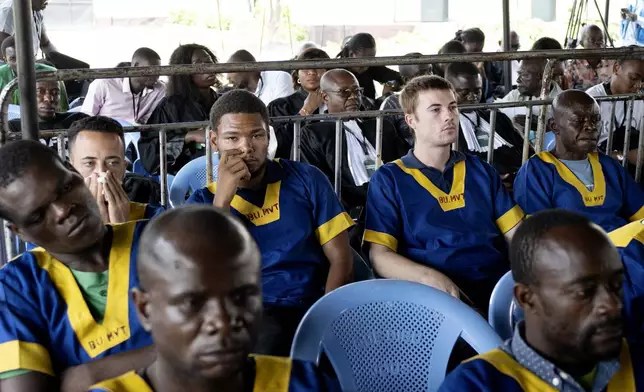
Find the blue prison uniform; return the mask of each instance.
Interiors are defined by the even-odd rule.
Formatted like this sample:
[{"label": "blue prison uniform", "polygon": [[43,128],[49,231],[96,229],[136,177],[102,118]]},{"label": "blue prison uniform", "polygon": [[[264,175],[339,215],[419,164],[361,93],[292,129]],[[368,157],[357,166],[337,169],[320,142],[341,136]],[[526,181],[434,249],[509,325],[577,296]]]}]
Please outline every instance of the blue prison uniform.
[{"label": "blue prison uniform", "polygon": [[423,165],[410,151],[405,157],[383,166],[372,177],[369,187],[366,210],[366,228],[363,241],[385,246],[411,260],[437,270],[449,277],[480,308],[487,309],[490,294],[498,279],[509,270],[506,241],[503,235],[515,227],[524,217],[523,211],[513,201],[493,167],[476,157],[453,151],[444,172]]},{"label": "blue prison uniform", "polygon": [[519,171],[514,183],[514,198],[524,211],[530,215],[542,210],[560,208],[581,213],[608,232],[623,226],[630,222],[644,218],[644,192],[623,167],[615,159],[597,152],[588,154],[593,173],[594,185],[592,192],[560,161],[548,152],[541,152],[527,161]]},{"label": "blue prison uniform", "polygon": [[[559,392],[559,389],[546,382],[524,367],[509,354],[499,348],[466,361],[449,374],[441,386],[438,392],[517,392],[521,391],[530,392]],[[620,356],[620,369],[613,376],[604,392],[633,392],[644,388],[644,372],[642,372],[641,350],[631,348],[624,342]]]},{"label": "blue prison uniform", "polygon": [[[341,392],[338,382],[320,371],[313,363],[286,358],[256,355],[250,357],[249,366],[254,366],[254,381],[248,383],[247,392]],[[91,388],[89,392],[154,392],[148,381],[133,371],[119,377],[103,382]]]},{"label": "blue prison uniform", "polygon": [[0,270],[0,373],[22,370],[35,371],[55,376],[66,369],[114,354],[141,348],[152,344],[152,339],[140,324],[134,308],[130,302],[130,291],[139,284],[135,263],[140,236],[147,220],[111,226],[113,233],[109,259],[107,301],[104,317],[101,323],[96,322],[70,269],[41,248],[26,252]]},{"label": "blue prison uniform", "polygon": [[[285,160],[267,161],[264,185],[259,190],[239,189],[231,204],[231,211],[241,218],[258,244],[262,257],[262,288],[264,304],[306,309],[324,294],[329,265],[321,246],[353,226],[353,222],[343,208],[326,177],[319,169],[307,164]],[[217,184],[213,183],[191,195],[188,203],[212,204]]]}]

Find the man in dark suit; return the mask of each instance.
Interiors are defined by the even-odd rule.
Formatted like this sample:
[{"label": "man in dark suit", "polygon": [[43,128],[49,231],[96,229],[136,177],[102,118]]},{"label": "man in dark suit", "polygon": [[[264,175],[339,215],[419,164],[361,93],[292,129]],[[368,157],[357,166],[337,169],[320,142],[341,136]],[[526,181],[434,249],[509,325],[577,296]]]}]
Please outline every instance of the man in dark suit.
[{"label": "man in dark suit", "polygon": [[[368,182],[376,167],[377,153],[375,149],[376,143],[376,119],[344,121],[342,130],[341,199],[346,208],[355,219],[365,205]],[[335,121],[325,121],[307,125],[302,132],[301,155],[303,160],[321,169],[333,183],[334,179],[335,157]],[[328,113],[357,112],[359,109],[363,91],[356,78],[351,72],[341,69],[335,69],[327,72],[322,76],[320,86]],[[380,158],[384,164],[399,158],[408,152],[406,142],[398,136],[392,124],[383,118],[382,153]]]}]

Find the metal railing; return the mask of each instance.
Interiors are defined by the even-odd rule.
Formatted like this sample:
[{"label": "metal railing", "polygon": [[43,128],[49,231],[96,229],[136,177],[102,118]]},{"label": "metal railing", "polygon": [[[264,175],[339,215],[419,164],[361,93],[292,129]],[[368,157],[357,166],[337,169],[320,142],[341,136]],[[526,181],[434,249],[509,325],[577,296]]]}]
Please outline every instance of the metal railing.
[{"label": "metal railing", "polygon": [[[409,57],[386,57],[270,62],[223,64],[206,64],[100,69],[63,70],[38,72],[36,76],[37,80],[52,80],[56,81],[131,77],[155,75],[183,75],[188,74],[241,72],[271,70],[291,70],[312,68],[323,69],[391,65],[448,63],[463,61],[473,62],[536,59],[546,59],[540,100],[469,105],[461,105],[460,109],[491,109],[490,126],[490,141],[494,140],[498,110],[515,107],[526,107],[526,113],[532,114],[533,107],[540,107],[534,149],[539,153],[543,147],[547,110],[552,101],[548,98],[553,66],[557,61],[568,59],[584,59],[596,57],[617,59],[639,57],[644,58],[644,48],[617,48],[619,49],[480,53],[455,54]],[[384,116],[403,114],[395,110],[387,110],[305,116],[276,117],[271,119],[271,124],[293,123],[293,140],[292,159],[299,160],[302,123],[314,121],[335,121],[336,139],[334,174],[334,190],[340,195],[341,184],[342,130],[342,120],[361,118],[376,118],[376,168],[382,164],[382,141]],[[205,128],[206,137],[208,141],[208,122],[202,122],[144,125],[125,128],[125,132],[159,131],[161,199],[162,204],[168,205],[167,171],[167,149],[166,130],[184,130]],[[18,79],[13,79],[0,93],[0,145],[21,135],[9,132],[8,119],[9,99],[18,86]],[[628,118],[632,121],[634,101],[644,99],[643,94],[596,97],[597,102],[613,102],[611,113],[614,119],[615,102],[628,101]],[[64,142],[66,130],[38,132],[39,137],[58,137],[58,154],[65,157]],[[524,163],[528,158],[530,147],[531,116],[526,115],[522,156]],[[640,180],[644,161],[644,131],[640,133],[635,179]],[[210,144],[206,142],[207,182],[212,181],[212,157]],[[12,256],[13,242],[5,230],[5,249],[9,260]],[[609,129],[608,151],[611,151],[615,123],[611,120]],[[628,153],[630,130],[627,126],[624,148],[624,156]],[[494,149],[489,147],[487,159],[491,164],[494,159]],[[22,136],[29,135],[24,126]]]}]

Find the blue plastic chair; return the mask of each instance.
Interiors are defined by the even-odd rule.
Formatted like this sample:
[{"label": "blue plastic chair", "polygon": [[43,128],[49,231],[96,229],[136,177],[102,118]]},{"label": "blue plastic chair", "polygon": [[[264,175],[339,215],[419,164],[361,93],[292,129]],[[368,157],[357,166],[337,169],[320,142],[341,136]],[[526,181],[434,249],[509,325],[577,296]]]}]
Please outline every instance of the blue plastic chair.
[{"label": "blue plastic chair", "polygon": [[505,274],[497,283],[491,295],[488,313],[488,319],[491,326],[504,341],[512,337],[514,328],[517,322],[523,319],[523,311],[516,303],[514,296],[514,283],[511,271]]},{"label": "blue plastic chair", "polygon": [[291,357],[318,363],[323,354],[328,358],[339,379],[342,390],[365,392],[381,391],[396,392],[436,391],[443,382],[451,352],[458,338],[463,338],[479,353],[486,352],[499,346],[503,342],[486,321],[472,309],[460,301],[436,289],[414,282],[381,279],[354,283],[340,288],[326,295],[316,302],[305,315],[297,330],[291,350]]},{"label": "blue plastic chair", "polygon": [[[193,192],[206,186],[206,157],[202,156],[191,161],[179,170],[170,188],[169,199],[172,206],[176,207],[184,204],[188,195]],[[213,154],[213,181],[216,181],[217,175],[217,167],[219,160],[219,154]]]}]

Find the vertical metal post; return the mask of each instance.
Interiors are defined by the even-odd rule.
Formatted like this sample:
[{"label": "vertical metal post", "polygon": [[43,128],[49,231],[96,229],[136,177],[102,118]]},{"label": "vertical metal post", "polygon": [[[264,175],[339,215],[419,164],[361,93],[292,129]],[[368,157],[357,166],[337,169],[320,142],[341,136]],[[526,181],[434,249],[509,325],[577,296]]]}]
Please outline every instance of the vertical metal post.
[{"label": "vertical metal post", "polygon": [[[503,51],[508,53],[511,49],[511,41],[510,18],[510,0],[503,0],[502,8],[503,18]],[[503,61],[504,73],[504,80],[505,94],[509,93],[512,87],[512,82],[511,78],[512,74],[512,61]]]},{"label": "vertical metal post", "polygon": [[33,17],[32,2],[24,0],[13,0],[13,11],[15,31],[18,75],[20,93],[22,138],[25,140],[38,140],[38,121],[36,95],[36,84],[35,55],[33,45],[33,35],[32,23]]},{"label": "vertical metal post", "polygon": [[631,98],[628,102],[627,113],[628,113],[626,126],[625,131],[624,139],[623,154],[624,158],[622,162],[623,167],[627,167],[628,163],[628,154],[630,150],[630,146],[631,126],[633,118],[634,98]]},{"label": "vertical metal post", "polygon": [[382,147],[383,125],[383,116],[379,115],[376,120],[376,143],[375,147],[376,151],[376,157],[375,168],[378,169],[382,164]]},{"label": "vertical metal post", "polygon": [[[642,167],[644,164],[644,119],[640,119],[639,134],[639,141],[638,145],[636,165],[635,178],[636,182],[640,183],[642,174]],[[626,161],[626,156],[625,159]]]},{"label": "vertical metal post", "polygon": [[64,135],[59,135],[57,138],[57,151],[60,157],[64,162],[67,158],[65,144],[65,139],[66,139]]},{"label": "vertical metal post", "polygon": [[528,105],[526,108],[526,113],[528,113],[531,115],[526,115],[524,130],[523,152],[522,153],[522,163],[525,163],[529,159],[530,147],[530,136],[532,113],[532,105]]},{"label": "vertical metal post", "polygon": [[[606,153],[610,155],[612,151],[613,141],[615,126],[615,118],[616,106],[617,102],[612,102],[611,104],[611,108],[610,121],[608,131],[608,137],[607,142]],[[626,112],[622,115],[626,116]]]},{"label": "vertical metal post", "polygon": [[4,243],[6,255],[7,262],[11,261],[15,257],[13,232],[9,228],[7,221],[3,221],[4,239]]},{"label": "vertical metal post", "polygon": [[493,164],[494,154],[495,138],[496,128],[495,130],[498,109],[492,109],[490,116],[490,130],[488,142],[488,149],[487,160],[489,164]]},{"label": "vertical metal post", "polygon": [[210,140],[210,128],[209,126],[205,128],[205,142],[206,149],[205,147],[206,153],[205,151],[206,157],[206,185],[207,185],[213,182],[213,173],[212,150],[212,146]]},{"label": "vertical metal post", "polygon": [[160,199],[162,206],[167,207],[168,205],[168,199],[167,176],[167,151],[166,134],[165,130],[160,130],[159,133],[160,157],[160,188],[161,195]]},{"label": "vertical metal post", "polygon": [[[604,32],[607,39],[611,39],[609,38],[610,36],[608,30],[607,32],[607,27],[609,23],[610,4],[610,0],[606,0],[605,6],[605,10],[603,18],[604,26],[605,30]],[[599,13],[599,8],[598,11]]]},{"label": "vertical metal post", "polygon": [[341,195],[341,174],[342,154],[343,122],[341,119],[336,120],[335,139],[335,150],[334,173],[334,189],[336,194],[340,199]]},{"label": "vertical metal post", "polygon": [[[538,124],[535,142],[535,150],[537,153],[542,151],[545,133],[548,107],[547,105],[541,106],[538,120]],[[548,59],[544,69],[540,100],[547,100],[549,96],[552,79],[552,75],[553,67],[556,61],[552,59]],[[533,115],[530,111],[529,116]]]},{"label": "vertical metal post", "polygon": [[300,155],[301,133],[301,121],[295,121],[293,129],[293,142],[291,156],[291,160],[296,161],[300,161]]}]

